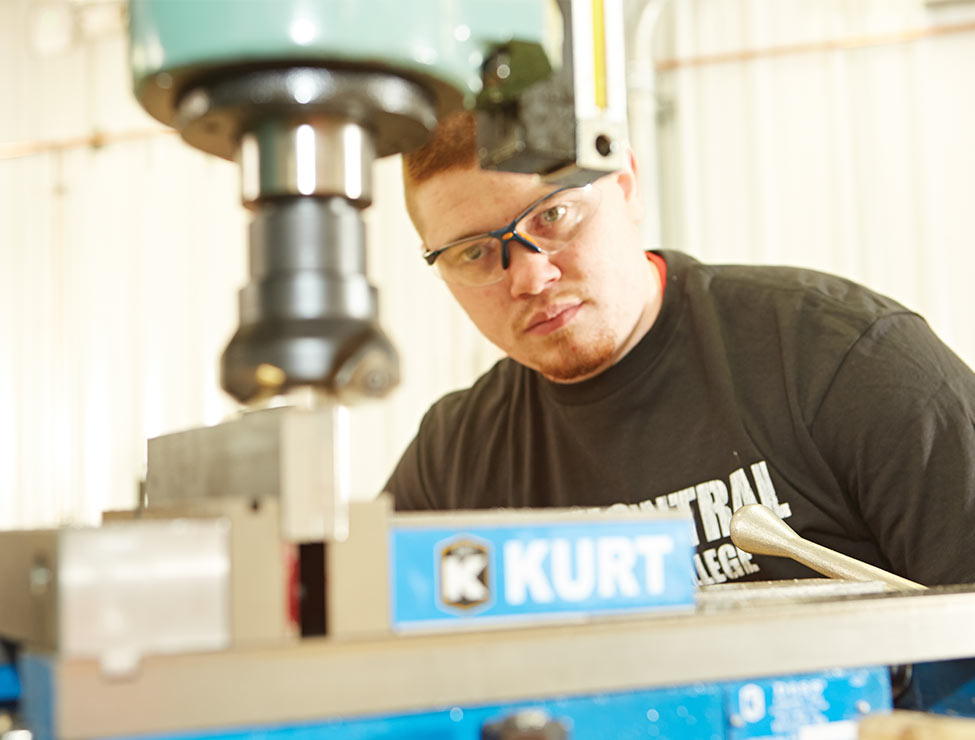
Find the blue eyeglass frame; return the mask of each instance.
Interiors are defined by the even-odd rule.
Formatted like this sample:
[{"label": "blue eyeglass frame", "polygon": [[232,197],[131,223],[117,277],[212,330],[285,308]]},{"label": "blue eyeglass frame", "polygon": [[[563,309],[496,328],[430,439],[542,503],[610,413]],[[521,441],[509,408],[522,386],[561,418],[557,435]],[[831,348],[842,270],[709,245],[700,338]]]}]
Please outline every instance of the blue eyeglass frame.
[{"label": "blue eyeglass frame", "polygon": [[422,256],[426,261],[428,265],[433,265],[439,255],[460,243],[490,237],[498,239],[502,245],[502,266],[504,270],[508,269],[510,262],[508,245],[511,241],[515,241],[538,255],[544,251],[527,237],[518,232],[517,227],[518,222],[539,205],[558,193],[572,189],[584,189],[591,188],[591,183],[583,186],[569,185],[558,188],[546,194],[532,203],[510,222],[505,226],[495,230],[453,241],[445,246],[435,250],[424,252]]}]

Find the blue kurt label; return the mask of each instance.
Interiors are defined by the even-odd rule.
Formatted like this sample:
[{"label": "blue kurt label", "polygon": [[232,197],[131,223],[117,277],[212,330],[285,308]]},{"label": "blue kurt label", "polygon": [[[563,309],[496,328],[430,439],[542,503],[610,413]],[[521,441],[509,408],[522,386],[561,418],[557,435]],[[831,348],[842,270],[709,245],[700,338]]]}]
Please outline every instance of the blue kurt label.
[{"label": "blue kurt label", "polygon": [[514,526],[477,526],[462,530],[430,527],[395,527],[390,531],[392,616],[393,628],[406,629],[501,621],[570,618],[574,616],[687,608],[694,606],[694,583],[690,521],[675,519],[649,519]]}]

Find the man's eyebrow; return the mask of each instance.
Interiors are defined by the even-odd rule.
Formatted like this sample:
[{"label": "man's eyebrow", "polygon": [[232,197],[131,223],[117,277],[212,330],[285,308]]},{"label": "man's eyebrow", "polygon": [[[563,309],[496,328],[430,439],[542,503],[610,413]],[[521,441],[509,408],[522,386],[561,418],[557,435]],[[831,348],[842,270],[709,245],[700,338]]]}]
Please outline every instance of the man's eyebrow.
[{"label": "man's eyebrow", "polygon": [[445,246],[451,244],[468,239],[479,237],[485,237],[490,236],[490,232],[486,231],[472,231],[456,237],[444,242]]},{"label": "man's eyebrow", "polygon": [[[539,195],[534,199],[527,203],[502,225],[500,225],[494,230],[498,230],[509,225],[512,221],[525,215],[530,210],[550,196],[564,188],[555,188],[557,189]],[[478,237],[485,237],[490,236],[490,231],[480,230],[465,233],[442,243],[445,245],[450,245],[463,240]]]},{"label": "man's eyebrow", "polygon": [[[463,240],[479,237],[486,237],[490,236],[490,231],[486,230],[477,230],[464,233],[448,240],[444,241],[442,245],[450,245]],[[517,212],[516,216],[511,218],[515,218],[521,215],[525,211],[523,210]],[[508,219],[504,224],[504,226],[509,225],[512,219]],[[492,230],[502,229],[502,225],[499,225]]]}]

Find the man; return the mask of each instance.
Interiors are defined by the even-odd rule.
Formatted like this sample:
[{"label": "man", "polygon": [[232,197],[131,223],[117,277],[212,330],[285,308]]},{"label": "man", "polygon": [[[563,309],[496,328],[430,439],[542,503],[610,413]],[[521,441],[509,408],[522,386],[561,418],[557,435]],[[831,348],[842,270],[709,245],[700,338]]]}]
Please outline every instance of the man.
[{"label": "man", "polygon": [[448,395],[431,408],[387,485],[401,510],[542,506],[672,508],[693,513],[697,528],[696,570],[701,584],[815,576],[792,560],[747,555],[731,545],[728,524],[734,508],[757,501],[771,507],[803,537],[926,585],[975,581],[975,374],[937,339],[921,318],[893,301],[846,280],[800,269],[704,265],[678,252],[645,253],[640,243],[641,205],[635,166],[603,177],[587,188],[558,189],[531,176],[478,169],[473,121],[466,113],[444,122],[431,144],[405,159],[404,174],[409,212],[425,244],[427,258],[480,331],[508,355],[467,390]]}]

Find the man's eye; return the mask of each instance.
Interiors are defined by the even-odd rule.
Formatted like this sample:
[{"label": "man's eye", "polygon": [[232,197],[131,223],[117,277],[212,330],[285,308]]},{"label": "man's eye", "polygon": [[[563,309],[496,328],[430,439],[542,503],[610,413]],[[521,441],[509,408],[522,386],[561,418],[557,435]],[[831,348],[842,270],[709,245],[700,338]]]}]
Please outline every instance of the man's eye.
[{"label": "man's eye", "polygon": [[539,217],[543,225],[548,226],[554,225],[565,216],[568,210],[568,207],[564,205],[554,205],[547,208],[540,213]]},{"label": "man's eye", "polygon": [[466,263],[475,262],[482,259],[488,255],[490,251],[490,245],[485,242],[476,242],[465,246],[458,252],[457,261]]},{"label": "man's eye", "polygon": [[576,226],[580,218],[580,210],[576,204],[566,200],[558,203],[544,205],[532,213],[529,218],[522,222],[521,226],[528,234],[544,238],[558,239],[562,237]]}]

